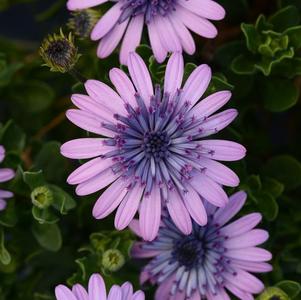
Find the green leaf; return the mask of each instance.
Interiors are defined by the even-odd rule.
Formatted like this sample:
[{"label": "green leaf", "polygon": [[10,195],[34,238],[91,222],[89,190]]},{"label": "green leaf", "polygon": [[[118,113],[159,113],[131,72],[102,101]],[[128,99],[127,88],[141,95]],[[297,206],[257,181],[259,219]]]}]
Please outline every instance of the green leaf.
[{"label": "green leaf", "polygon": [[288,36],[289,40],[289,45],[293,47],[294,47],[295,50],[299,50],[297,49],[301,48],[301,38],[300,40],[301,32],[301,26],[296,26],[288,29],[283,33]]},{"label": "green leaf", "polygon": [[160,64],[155,60],[154,56],[151,56],[149,60],[149,69],[153,79],[158,83],[162,83],[164,80],[165,71],[166,67],[166,63],[165,65],[164,63]]},{"label": "green leaf", "polygon": [[262,86],[262,94],[265,108],[273,112],[281,112],[286,110],[290,108],[296,104],[298,100],[299,96],[299,90],[295,86],[290,80],[274,78],[272,79],[266,80]]},{"label": "green leaf", "polygon": [[0,212],[0,224],[6,227],[14,227],[17,223],[18,219],[17,217],[15,205],[15,201],[13,199],[9,199],[7,202],[7,205],[4,211]]},{"label": "green leaf", "polygon": [[300,162],[293,157],[288,155],[278,155],[280,156],[275,156],[269,160],[266,164],[263,169],[263,173],[268,176],[274,178],[283,184],[284,184],[286,190],[291,190],[296,188],[301,185],[301,166]]},{"label": "green leaf", "polygon": [[290,298],[291,299],[293,299],[299,295],[301,291],[301,285],[297,282],[288,280],[284,280],[276,284],[277,288],[278,287],[286,293]]},{"label": "green leaf", "polygon": [[0,230],[0,262],[4,265],[8,265],[11,261],[11,256],[10,254],[5,247],[4,241],[5,243],[5,237],[4,232],[1,228]]},{"label": "green leaf", "polygon": [[268,193],[264,192],[265,193],[260,193],[256,195],[257,203],[258,207],[260,211],[263,215],[268,221],[272,221],[275,220],[278,214],[279,208],[277,203],[273,196]]},{"label": "green leaf", "polygon": [[57,251],[61,248],[62,244],[62,238],[60,230],[57,224],[44,224],[34,223],[32,227],[32,230],[33,234],[40,245],[44,248],[50,251],[56,252]]},{"label": "green leaf", "polygon": [[24,180],[33,191],[36,187],[42,186],[46,184],[43,174],[43,172],[44,171],[40,170],[35,172],[31,171],[27,171],[23,173],[23,178]]},{"label": "green leaf", "polygon": [[53,185],[48,185],[48,186],[53,194],[53,204],[52,202],[53,207],[57,209],[62,214],[66,214],[69,210],[73,209],[76,205],[76,203],[72,197],[62,189],[60,187]]},{"label": "green leaf", "polygon": [[233,60],[231,64],[231,69],[234,73],[238,74],[247,75],[253,74],[256,72],[255,65],[256,61],[255,61],[254,57],[253,57],[249,55],[242,55],[244,54],[240,55]]},{"label": "green leaf", "polygon": [[284,189],[284,185],[275,179],[274,178],[266,177],[263,180],[264,190],[270,194],[274,197],[277,198],[283,193]]},{"label": "green leaf", "polygon": [[0,87],[3,87],[9,84],[11,81],[14,74],[23,67],[23,64],[21,63],[14,63],[8,64],[4,58],[0,57]]},{"label": "green leaf", "polygon": [[233,90],[234,88],[235,87],[227,82],[227,78],[222,74],[221,73],[217,73],[213,75],[210,83],[208,88],[207,89],[205,94],[203,95],[206,96],[212,94],[219,91],[226,90]]},{"label": "green leaf", "polygon": [[5,124],[5,126],[0,129],[0,141],[5,147],[7,152],[12,151],[17,152],[21,152],[25,146],[26,136],[23,130],[11,120]]},{"label": "green leaf", "polygon": [[32,214],[35,220],[36,220],[41,224],[53,224],[59,221],[59,218],[49,209],[41,209],[36,206],[33,206],[32,209]]},{"label": "green leaf", "polygon": [[274,26],[273,28],[275,31],[282,32],[288,28],[294,26],[298,25],[300,21],[300,15],[297,8],[295,6],[291,5],[290,5],[279,10],[267,20]]},{"label": "green leaf", "polygon": [[257,30],[253,24],[248,24],[242,23],[241,25],[241,29],[243,32],[245,36],[247,48],[253,53],[256,53],[259,46],[262,42],[262,39],[260,34]]},{"label": "green leaf", "polygon": [[197,68],[197,65],[193,63],[186,63],[184,68],[183,81],[184,82],[186,82],[188,78],[194,70],[195,69]]}]

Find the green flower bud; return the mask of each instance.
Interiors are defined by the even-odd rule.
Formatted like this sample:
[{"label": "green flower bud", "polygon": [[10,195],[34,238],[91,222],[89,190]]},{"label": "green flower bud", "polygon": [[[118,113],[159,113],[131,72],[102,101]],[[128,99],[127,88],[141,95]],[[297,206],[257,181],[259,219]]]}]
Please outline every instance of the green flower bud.
[{"label": "green flower bud", "polygon": [[104,268],[110,271],[114,272],[118,270],[124,265],[125,261],[125,259],[123,255],[119,250],[115,249],[110,249],[106,251],[105,251],[102,257],[102,264]]},{"label": "green flower bud", "polygon": [[53,194],[51,190],[46,186],[41,186],[34,189],[31,194],[31,198],[33,205],[34,205],[41,209],[45,209],[45,208],[49,207],[53,200]]},{"label": "green flower bud", "polygon": [[74,38],[72,34],[73,33],[69,33],[68,37],[65,36],[61,29],[59,34],[49,35],[43,42],[40,48],[39,52],[45,63],[44,65],[49,67],[51,71],[64,73],[69,71],[73,69],[79,58],[78,50],[74,43]]},{"label": "green flower bud", "polygon": [[71,13],[71,17],[68,22],[67,25],[68,26],[70,30],[72,30],[74,34],[83,39],[89,37],[90,34],[93,28],[97,22],[100,18],[100,13],[97,11],[93,9],[87,9],[83,10],[75,11]]},{"label": "green flower bud", "polygon": [[268,287],[258,298],[258,300],[289,300],[289,298],[285,292],[284,292],[280,289],[276,287]]}]

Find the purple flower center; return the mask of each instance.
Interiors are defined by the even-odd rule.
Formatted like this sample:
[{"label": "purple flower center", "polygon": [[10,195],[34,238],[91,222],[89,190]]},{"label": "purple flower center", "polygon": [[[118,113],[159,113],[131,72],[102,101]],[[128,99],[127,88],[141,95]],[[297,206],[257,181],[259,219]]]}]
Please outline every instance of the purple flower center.
[{"label": "purple flower center", "polygon": [[119,19],[120,24],[121,23],[130,17],[136,16],[140,14],[145,14],[145,23],[149,23],[156,15],[165,16],[172,11],[175,10],[176,0],[124,0],[124,4],[121,8],[123,12],[122,13]]}]

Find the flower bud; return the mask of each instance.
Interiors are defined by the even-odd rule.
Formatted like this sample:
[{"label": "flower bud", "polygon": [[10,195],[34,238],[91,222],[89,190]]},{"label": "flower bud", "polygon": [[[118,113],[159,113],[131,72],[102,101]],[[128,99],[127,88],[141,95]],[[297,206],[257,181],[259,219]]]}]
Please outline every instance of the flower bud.
[{"label": "flower bud", "polygon": [[109,271],[114,272],[118,270],[124,265],[125,261],[125,259],[122,253],[117,249],[109,249],[104,252],[102,258],[102,263],[103,267]]},{"label": "flower bud", "polygon": [[258,298],[258,300],[288,300],[290,299],[287,294],[280,289],[276,287],[268,287]]},{"label": "flower bud", "polygon": [[72,34],[73,33],[69,33],[68,37],[65,36],[61,29],[59,34],[49,35],[43,42],[40,48],[39,52],[45,63],[44,65],[48,66],[51,71],[64,73],[69,71],[73,69],[79,58],[78,50],[74,43],[74,38]]},{"label": "flower bud", "polygon": [[31,194],[31,198],[33,205],[34,205],[41,209],[45,209],[45,208],[49,207],[53,200],[53,194],[51,190],[46,186],[41,186],[34,189]]}]

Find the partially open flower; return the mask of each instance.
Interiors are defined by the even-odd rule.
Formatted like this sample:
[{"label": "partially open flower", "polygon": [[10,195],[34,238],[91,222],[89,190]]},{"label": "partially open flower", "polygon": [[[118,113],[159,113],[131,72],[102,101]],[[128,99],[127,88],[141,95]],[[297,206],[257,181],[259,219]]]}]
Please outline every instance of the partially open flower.
[{"label": "partially open flower", "polygon": [[41,186],[34,189],[31,194],[32,203],[39,208],[42,209],[49,207],[53,200],[53,195],[50,189],[46,186]]},{"label": "partially open flower", "polygon": [[68,22],[68,26],[72,31],[73,33],[81,38],[85,38],[89,37],[90,33],[100,17],[100,13],[97,11],[93,9],[84,9],[86,10],[81,10],[72,12],[71,17]]},{"label": "partially open flower", "polygon": [[123,254],[117,249],[110,249],[106,251],[105,251],[102,258],[102,263],[103,267],[109,271],[114,272],[118,270],[124,265],[125,261]]},{"label": "partially open flower", "polygon": [[51,35],[44,39],[39,52],[45,63],[45,65],[49,67],[51,71],[65,73],[73,69],[79,58],[78,50],[74,43],[74,38],[71,32],[67,37],[60,29],[60,33]]}]

